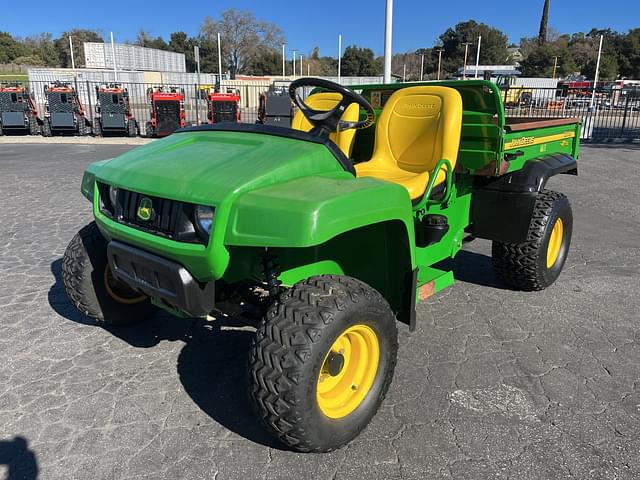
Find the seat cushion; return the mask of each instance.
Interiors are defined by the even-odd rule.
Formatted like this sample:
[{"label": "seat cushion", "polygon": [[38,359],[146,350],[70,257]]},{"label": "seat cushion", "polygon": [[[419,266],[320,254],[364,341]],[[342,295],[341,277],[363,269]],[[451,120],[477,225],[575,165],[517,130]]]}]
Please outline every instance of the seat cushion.
[{"label": "seat cushion", "polygon": [[[399,184],[406,188],[412,201],[418,199],[424,194],[430,178],[429,172],[416,173],[403,170],[397,167],[391,169],[387,163],[370,161],[361,163],[355,165],[356,172],[358,177],[373,177]],[[434,186],[440,184],[446,180],[446,175],[445,170],[440,170]]]}]

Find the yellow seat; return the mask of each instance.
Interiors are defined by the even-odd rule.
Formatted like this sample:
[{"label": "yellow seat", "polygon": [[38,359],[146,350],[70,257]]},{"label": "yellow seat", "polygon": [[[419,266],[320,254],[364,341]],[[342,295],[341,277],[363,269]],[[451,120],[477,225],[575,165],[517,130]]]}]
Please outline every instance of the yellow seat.
[{"label": "yellow seat", "polygon": [[[342,94],[330,92],[311,94],[304,102],[312,109],[322,111],[328,111],[333,109],[342,98]],[[348,158],[351,156],[352,147],[356,129],[350,129],[331,133],[330,138]],[[294,129],[307,132],[314,127],[299,109],[294,116],[291,126]],[[341,118],[342,121],[355,122],[359,120],[359,106],[355,103],[351,103],[345,110]]]},{"label": "yellow seat", "polygon": [[[378,121],[376,132],[374,152],[370,161],[354,165],[358,177],[374,177],[403,185],[407,189],[412,200],[418,199],[424,195],[429,180],[438,161],[444,159],[449,161],[453,170],[457,159],[460,139],[462,119],[462,100],[458,90],[439,86],[417,86],[399,89],[388,100]],[[440,168],[434,186],[446,181],[446,168]]]}]

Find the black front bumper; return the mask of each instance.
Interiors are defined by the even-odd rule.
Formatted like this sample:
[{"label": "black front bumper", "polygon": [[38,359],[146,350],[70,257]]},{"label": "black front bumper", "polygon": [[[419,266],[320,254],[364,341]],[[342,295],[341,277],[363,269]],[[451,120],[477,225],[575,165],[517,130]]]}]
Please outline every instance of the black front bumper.
[{"label": "black front bumper", "polygon": [[204,316],[213,310],[215,303],[215,282],[209,282],[202,284],[195,279],[186,268],[179,264],[137,248],[112,240],[108,245],[107,254],[110,267],[113,273],[118,279],[155,300],[193,316]]}]

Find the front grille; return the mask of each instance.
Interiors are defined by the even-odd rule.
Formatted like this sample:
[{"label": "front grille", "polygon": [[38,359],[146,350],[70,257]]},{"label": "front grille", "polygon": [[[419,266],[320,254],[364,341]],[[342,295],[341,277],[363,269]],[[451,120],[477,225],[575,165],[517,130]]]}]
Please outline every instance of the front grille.
[{"label": "front grille", "polygon": [[[101,211],[117,222],[152,234],[178,241],[191,243],[208,244],[208,235],[195,227],[195,204],[156,197],[118,188],[115,205],[111,205],[109,197],[109,186],[99,182],[100,202]],[[144,198],[151,202],[151,214],[148,220],[139,218],[138,210]]]}]

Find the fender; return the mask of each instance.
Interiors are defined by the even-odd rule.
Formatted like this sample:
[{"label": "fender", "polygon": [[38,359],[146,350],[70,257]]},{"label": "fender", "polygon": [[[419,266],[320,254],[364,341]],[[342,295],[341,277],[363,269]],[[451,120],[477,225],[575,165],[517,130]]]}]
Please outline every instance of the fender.
[{"label": "fender", "polygon": [[576,160],[569,155],[557,153],[543,156],[527,161],[521,169],[506,174],[476,190],[473,194],[470,214],[471,232],[474,237],[509,243],[518,243],[526,240],[532,213],[538,193],[543,190],[549,178],[558,174],[566,174],[577,175],[578,169]]}]

